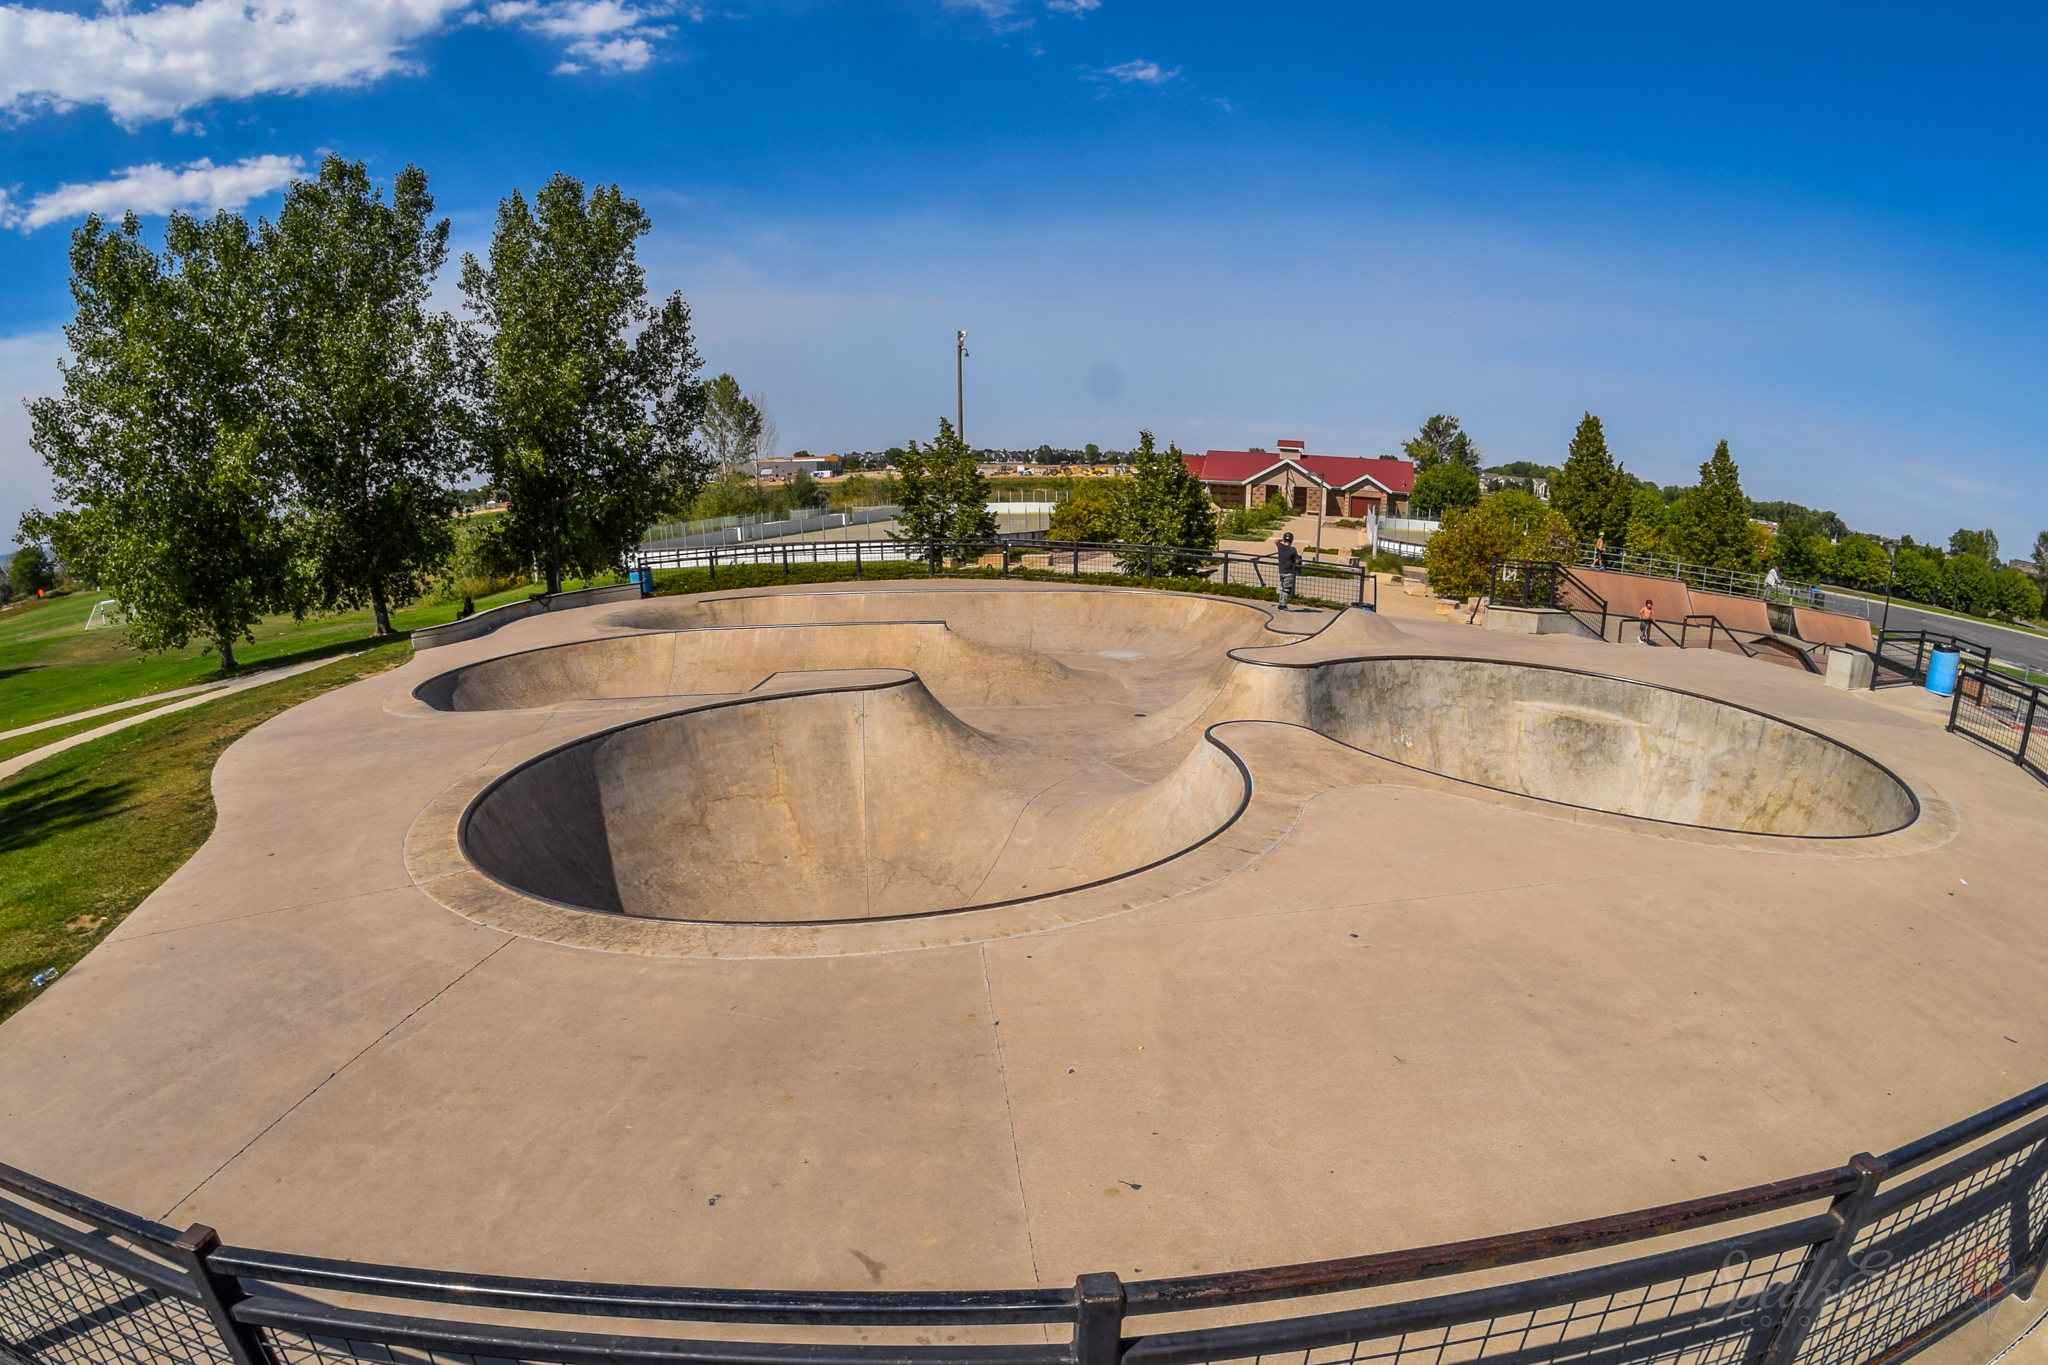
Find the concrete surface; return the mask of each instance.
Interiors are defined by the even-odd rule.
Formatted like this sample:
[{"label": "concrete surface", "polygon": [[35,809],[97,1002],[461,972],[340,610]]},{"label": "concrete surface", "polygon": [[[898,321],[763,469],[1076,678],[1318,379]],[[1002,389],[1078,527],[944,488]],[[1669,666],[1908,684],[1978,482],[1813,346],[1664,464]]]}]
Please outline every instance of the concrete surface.
[{"label": "concrete surface", "polygon": [[[1918,1136],[2048,1078],[2048,958],[2037,854],[2048,792],[1895,692],[1848,694],[1739,656],[1477,631],[1389,588],[1380,612],[1278,618],[1254,604],[1084,587],[912,583],[734,593],[538,615],[294,708],[238,741],[218,763],[216,834],[98,950],[0,1029],[0,1159],[172,1223],[211,1222],[237,1243],[359,1259],[638,1282],[893,1289],[1066,1284],[1084,1269],[1150,1276],[1349,1255],[1591,1216],[1777,1179]],[[1041,654],[1077,692],[1047,705],[997,688],[886,677],[881,649],[803,689],[804,662],[763,652],[778,687],[669,677],[667,696],[548,700],[497,691],[491,709],[438,709],[418,693],[441,673],[528,651],[684,629],[936,622],[975,647]],[[787,874],[704,816],[684,831],[655,818],[782,794],[783,818],[828,822],[867,788],[851,757],[808,768],[875,705],[896,706],[890,851],[950,829],[992,831],[1041,776],[1074,784],[1076,818],[1049,801],[1031,859],[930,860],[890,904],[970,895],[1042,867],[1138,863],[1164,808],[1212,828],[1239,762],[1252,788],[1235,821],[1186,853],[1118,879],[1027,902],[909,920],[858,918],[871,863],[842,861],[849,835]],[[1750,739],[1765,771],[1793,747],[1844,777],[1800,797],[1882,826],[1886,788],[1850,761],[1863,754],[1915,794],[1920,815],[1896,832],[1840,840],[1709,830],[1613,813],[1641,799],[1688,802],[1695,752],[1642,750],[1605,812],[1458,780],[1475,740],[1584,731],[1572,781],[1691,722],[1616,712],[1616,696],[1693,709],[1636,683],[1697,693],[1712,735],[1724,704],[1763,713]],[[599,787],[644,761],[671,787],[629,814],[649,847],[613,863],[618,898],[853,909],[851,923],[692,923],[568,908],[508,892],[460,856],[453,830],[477,795],[530,759],[604,732],[577,753]],[[1624,680],[1561,697],[1493,688],[1509,664]],[[988,763],[979,806],[915,789]],[[1784,788],[1735,782],[1695,808],[1767,807]],[[1422,730],[1440,771],[1365,753]],[[589,818],[603,791],[570,801],[555,787],[556,819]],[[661,873],[665,839],[696,841]],[[510,836],[543,847],[544,820]]]}]

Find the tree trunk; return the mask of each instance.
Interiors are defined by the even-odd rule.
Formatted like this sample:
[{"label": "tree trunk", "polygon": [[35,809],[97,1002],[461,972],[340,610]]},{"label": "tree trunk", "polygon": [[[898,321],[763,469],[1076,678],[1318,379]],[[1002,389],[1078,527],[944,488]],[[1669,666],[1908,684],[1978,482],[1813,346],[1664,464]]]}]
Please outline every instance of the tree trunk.
[{"label": "tree trunk", "polygon": [[233,639],[224,639],[218,642],[219,661],[220,671],[224,673],[232,673],[237,666],[233,650]]},{"label": "tree trunk", "polygon": [[390,617],[390,611],[383,580],[379,578],[372,581],[370,589],[374,620],[374,635],[378,637],[388,636],[393,633]]}]

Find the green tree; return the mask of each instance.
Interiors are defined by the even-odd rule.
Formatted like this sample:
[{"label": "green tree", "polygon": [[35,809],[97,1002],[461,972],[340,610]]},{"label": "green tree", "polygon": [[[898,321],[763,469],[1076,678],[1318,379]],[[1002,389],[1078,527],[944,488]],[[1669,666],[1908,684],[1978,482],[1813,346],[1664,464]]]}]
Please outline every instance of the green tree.
[{"label": "green tree", "polygon": [[1476,471],[1483,457],[1482,451],[1461,428],[1460,421],[1455,415],[1435,414],[1423,424],[1416,438],[1403,443],[1403,451],[1415,464],[1419,473],[1444,462],[1461,464]]},{"label": "green tree", "polygon": [[1950,537],[1949,552],[1953,555],[1974,555],[1990,564],[1997,564],[1999,557],[1999,543],[1995,532],[1987,528],[1982,530],[1959,529]]},{"label": "green tree", "polygon": [[1675,534],[1682,558],[1697,564],[1734,571],[1755,571],[1757,564],[1756,542],[1750,528],[1748,500],[1740,487],[1739,470],[1730,455],[1727,441],[1721,440],[1711,458],[1700,466],[1700,483],[1686,495]]},{"label": "green tree", "polygon": [[1990,607],[1992,611],[2016,620],[2039,618],[2042,608],[2042,593],[2026,574],[2009,567],[1994,569]]},{"label": "green tree", "polygon": [[[1610,531],[1608,526],[1619,473],[1605,440],[1601,420],[1588,412],[1583,416],[1570,443],[1567,460],[1550,489],[1552,507],[1566,520],[1579,540],[1588,544]],[[1616,540],[1625,533],[1627,517],[1623,515],[1613,530]]]},{"label": "green tree", "polygon": [[57,577],[52,559],[40,544],[31,541],[17,550],[9,561],[7,579],[14,596],[27,596],[54,588],[57,584]]},{"label": "green tree", "polygon": [[[1131,453],[1132,475],[1117,482],[1117,539],[1133,544],[1179,547],[1205,551],[1215,548],[1217,537],[1216,514],[1199,479],[1187,469],[1185,454],[1173,443],[1160,452],[1150,431],[1141,429],[1139,445]],[[1126,571],[1142,571],[1142,557],[1125,562]],[[1164,566],[1154,565],[1155,571],[1164,571]]]},{"label": "green tree", "polygon": [[328,155],[316,181],[294,183],[275,222],[258,229],[264,287],[265,406],[288,470],[315,601],[327,609],[371,607],[376,635],[390,634],[390,611],[418,598],[451,552],[450,519],[460,503],[452,487],[463,461],[454,407],[452,322],[428,309],[432,281],[447,255],[448,220],[432,223],[433,203],[424,171],[409,166],[396,177],[390,202],[372,188],[364,165]]},{"label": "green tree", "polygon": [[1632,489],[1622,542],[1631,553],[1676,557],[1674,532],[1676,518],[1656,488],[1637,487]]},{"label": "green tree", "polygon": [[1430,539],[1424,560],[1433,592],[1462,600],[1484,591],[1496,559],[1569,562],[1575,540],[1569,522],[1542,501],[1520,490],[1503,490],[1483,499],[1475,509],[1452,509],[1445,514],[1442,528]]},{"label": "green tree", "polygon": [[693,439],[706,404],[687,306],[678,293],[650,307],[635,244],[652,226],[639,204],[610,185],[585,194],[582,182],[557,172],[529,203],[516,190],[500,207],[487,265],[465,255],[461,283],[467,306],[482,325],[467,335],[466,366],[476,441],[510,504],[497,532],[515,555],[543,563],[549,592],[560,591],[564,568],[586,577],[613,569],[651,524],[685,505],[703,479],[704,461]]},{"label": "green tree", "polygon": [[912,541],[968,541],[993,539],[997,533],[996,517],[987,510],[988,481],[980,472],[975,457],[947,419],[941,417],[937,436],[928,447],[912,439],[898,461],[898,522],[903,530],[892,537]]},{"label": "green tree", "polygon": [[2036,566],[2037,573],[2048,576],[2048,530],[2038,533],[2033,547],[2032,558]]},{"label": "green tree", "polygon": [[1869,536],[1852,535],[1835,546],[1833,577],[1840,582],[1860,588],[1883,588],[1890,567],[1889,557],[1883,546]]},{"label": "green tree", "polygon": [[234,646],[264,614],[302,605],[292,570],[294,549],[279,507],[280,472],[260,384],[261,294],[256,240],[245,219],[225,211],[206,221],[171,214],[161,256],[144,243],[134,214],[112,230],[95,214],[73,234],[70,252],[76,319],[65,329],[71,358],[63,368],[63,394],[31,402],[32,444],[49,468],[60,511],[31,511],[21,521],[24,540],[54,540],[76,570],[123,601],[129,641],[144,649],[178,649],[197,636],[215,647],[223,671],[235,668]]},{"label": "green tree", "polygon": [[1481,499],[1481,488],[1478,475],[1465,465],[1451,462],[1439,462],[1417,474],[1409,502],[1416,517],[1435,518],[1448,508],[1469,508],[1477,505]]},{"label": "green tree", "polygon": [[1118,500],[1116,483],[1106,479],[1073,479],[1069,497],[1056,508],[1050,520],[1048,534],[1051,539],[1092,543],[1107,543],[1116,539]]}]

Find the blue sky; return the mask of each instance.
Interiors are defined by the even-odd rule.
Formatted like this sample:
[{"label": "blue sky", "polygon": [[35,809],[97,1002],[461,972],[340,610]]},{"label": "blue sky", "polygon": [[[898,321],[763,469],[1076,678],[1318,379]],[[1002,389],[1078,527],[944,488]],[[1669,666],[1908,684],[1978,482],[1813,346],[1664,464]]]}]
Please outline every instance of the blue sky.
[{"label": "blue sky", "polygon": [[1660,482],[1689,482],[1717,439],[1729,439],[1751,494],[1836,508],[1857,528],[1942,539],[1959,525],[1994,527],[2008,555],[2025,554],[2048,518],[2048,257],[2044,257],[2044,20],[2038,7],[1257,6],[1124,0],[888,0],[870,5],[743,0],[699,8],[645,0],[213,0],[123,6],[0,3],[0,527],[47,494],[18,397],[52,388],[67,313],[66,236],[86,211],[220,205],[273,212],[280,184],[333,149],[387,177],[409,161],[425,167],[461,249],[481,249],[499,197],[562,170],[636,194],[656,221],[642,251],[653,285],[690,300],[707,363],[767,395],[786,450],[874,449],[929,434],[952,405],[952,332],[970,330],[968,434],[979,445],[1129,445],[1141,425],[1193,449],[1302,438],[1327,453],[1386,455],[1431,412],[1458,413],[1492,460],[1559,461],[1581,411],[1600,413],[1619,459]]}]

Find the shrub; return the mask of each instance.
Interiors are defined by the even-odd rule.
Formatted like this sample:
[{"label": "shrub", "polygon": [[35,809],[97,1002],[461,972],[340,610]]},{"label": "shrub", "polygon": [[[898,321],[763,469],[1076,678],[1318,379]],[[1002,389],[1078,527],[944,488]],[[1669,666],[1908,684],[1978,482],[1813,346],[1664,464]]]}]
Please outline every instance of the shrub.
[{"label": "shrub", "polygon": [[1474,509],[1451,509],[1426,550],[1425,561],[1430,583],[1437,594],[1462,600],[1483,590],[1490,578],[1493,561],[1498,558],[1543,561],[1570,560],[1574,539],[1568,523],[1539,499],[1518,490],[1504,490],[1485,499]]}]

